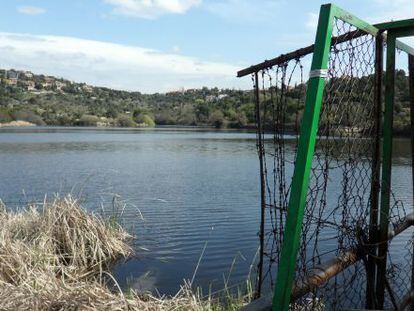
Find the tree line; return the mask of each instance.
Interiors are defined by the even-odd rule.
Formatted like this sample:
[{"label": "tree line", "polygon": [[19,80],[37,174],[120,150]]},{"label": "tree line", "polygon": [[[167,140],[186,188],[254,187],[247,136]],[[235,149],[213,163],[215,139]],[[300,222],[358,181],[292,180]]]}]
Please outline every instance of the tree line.
[{"label": "tree line", "polygon": [[[39,74],[29,78],[22,75],[16,83],[12,85],[5,79],[1,79],[0,86],[0,124],[16,120],[26,121],[39,125],[64,126],[106,126],[129,127],[151,127],[157,125],[196,126],[206,126],[220,128],[250,128],[255,126],[255,106],[252,90],[243,90],[208,88],[194,89],[165,93],[145,94],[138,92],[131,92],[101,87],[92,87],[82,83],[75,83],[60,79],[53,79],[60,82],[60,88],[46,83],[48,77]],[[396,72],[396,99],[394,121],[395,133],[404,135],[410,133],[410,107],[408,83],[408,77],[402,69]],[[302,100],[305,86],[300,84],[290,88],[286,93],[286,120],[292,124],[296,123],[300,120],[303,110]],[[28,85],[31,80],[35,87],[29,90]],[[355,97],[359,94],[350,94]],[[0,75],[5,72],[0,70]]]}]

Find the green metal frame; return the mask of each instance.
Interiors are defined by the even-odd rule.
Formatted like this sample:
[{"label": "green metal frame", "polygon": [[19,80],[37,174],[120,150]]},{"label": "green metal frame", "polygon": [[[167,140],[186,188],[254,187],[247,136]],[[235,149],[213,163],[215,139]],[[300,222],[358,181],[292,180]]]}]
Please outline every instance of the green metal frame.
[{"label": "green metal frame", "polygon": [[[385,24],[389,29],[387,39],[386,73],[385,80],[385,104],[383,134],[383,155],[382,170],[381,193],[380,219],[379,228],[379,241],[387,241],[388,234],[391,190],[392,156],[393,140],[393,121],[395,94],[395,74],[396,48],[399,48],[397,38],[401,37],[414,36],[414,19],[408,20]],[[383,309],[384,304],[387,260],[388,243],[383,242],[379,244],[378,253],[379,260],[377,266],[376,295],[377,299],[376,308]],[[408,50],[408,55],[413,55],[412,51]]]},{"label": "green metal frame", "polygon": [[[308,82],[305,106],[302,122],[296,162],[292,182],[291,195],[289,201],[285,230],[273,299],[273,311],[287,311],[289,306],[295,274],[296,260],[300,244],[301,230],[304,214],[310,174],[314,153],[325,82],[325,77],[319,76],[310,78]],[[380,235],[385,242],[388,233],[388,225],[391,172],[392,140],[393,110],[394,93],[393,86],[395,67],[395,47],[414,55],[414,49],[403,43],[396,40],[395,38],[414,34],[404,28],[414,26],[414,19],[410,20],[379,24],[373,26],[342,9],[332,4],[321,5],[311,70],[322,70],[327,69],[331,42],[334,18],[340,19],[372,35],[376,36],[383,31],[390,29],[387,38],[387,67],[386,82],[387,86],[385,102],[386,106],[384,117],[384,131],[381,200],[380,219]],[[377,279],[376,288],[384,292],[384,283]],[[386,268],[386,258],[378,267],[378,271]],[[379,253],[386,251],[387,243],[382,243]]]},{"label": "green metal frame", "polygon": [[[284,237],[273,300],[273,310],[277,311],[288,310],[295,274],[296,260],[300,243],[301,230],[304,214],[310,174],[314,152],[325,83],[325,77],[311,77],[308,82],[304,115],[302,122],[296,162],[292,182],[291,194],[289,201]],[[379,29],[365,22],[351,14],[332,4],[327,4],[321,6],[315,43],[314,53],[311,68],[311,70],[327,69],[331,42],[334,18],[338,18],[376,37]]]}]

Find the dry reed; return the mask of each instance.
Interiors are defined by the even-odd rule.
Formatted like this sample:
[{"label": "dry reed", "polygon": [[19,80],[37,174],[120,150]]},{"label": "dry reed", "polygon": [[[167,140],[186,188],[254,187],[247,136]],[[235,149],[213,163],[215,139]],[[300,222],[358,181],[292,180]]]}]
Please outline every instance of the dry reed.
[{"label": "dry reed", "polygon": [[[117,284],[109,273],[111,265],[120,258],[126,258],[132,254],[132,250],[128,243],[132,237],[113,219],[107,220],[86,212],[71,196],[44,203],[40,206],[31,205],[20,211],[10,211],[1,205],[0,213],[0,310],[140,310],[144,311],[175,310],[201,311],[208,310],[223,310],[222,306],[209,299],[203,299],[198,291],[194,292],[189,283],[185,283],[175,297],[157,297],[147,294],[138,293],[132,290],[125,295],[120,289],[116,290]],[[110,287],[108,280],[112,280]]]}]

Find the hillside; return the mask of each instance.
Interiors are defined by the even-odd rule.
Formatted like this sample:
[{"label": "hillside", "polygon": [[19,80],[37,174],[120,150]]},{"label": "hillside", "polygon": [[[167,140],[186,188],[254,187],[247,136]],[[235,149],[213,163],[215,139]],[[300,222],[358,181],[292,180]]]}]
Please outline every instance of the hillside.
[{"label": "hillside", "polygon": [[[203,126],[239,128],[253,127],[255,119],[255,110],[251,91],[210,88],[182,90],[167,93],[145,94],[91,86],[84,83],[77,83],[62,79],[41,75],[36,75],[28,71],[0,70],[0,123],[5,123],[17,120],[25,121],[39,125],[70,126],[107,126],[130,127],[150,127],[156,125]],[[409,134],[410,119],[408,79],[403,69],[396,72],[396,100],[394,121],[396,134],[405,135]],[[295,116],[293,112],[297,107],[297,99],[303,95],[303,85],[299,85],[289,89],[287,96],[287,111],[293,114],[287,116],[286,122],[293,123]],[[365,83],[361,79],[360,84]]]},{"label": "hillside", "polygon": [[254,106],[251,102],[251,93],[244,91],[211,89],[207,88],[184,90],[162,94],[142,94],[138,92],[120,91],[102,87],[96,87],[84,84],[42,75],[35,75],[30,72],[0,70],[0,123],[5,123],[14,120],[22,120],[41,125],[74,126],[117,126],[124,127],[166,125],[199,126],[232,127],[243,127],[254,123]]}]

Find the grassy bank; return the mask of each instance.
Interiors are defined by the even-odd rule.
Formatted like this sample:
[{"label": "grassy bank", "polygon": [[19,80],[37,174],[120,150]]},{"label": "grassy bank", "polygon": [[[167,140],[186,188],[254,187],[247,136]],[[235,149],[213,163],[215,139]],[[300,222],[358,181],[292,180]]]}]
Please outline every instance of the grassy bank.
[{"label": "grassy bank", "polygon": [[133,252],[129,244],[132,238],[113,218],[104,219],[86,212],[75,199],[68,196],[62,199],[56,199],[38,206],[32,205],[18,211],[7,210],[5,206],[1,206],[0,213],[0,300],[0,310],[155,310],[234,310],[242,303],[242,299],[235,300],[229,296],[224,305],[211,298],[203,298],[198,290],[192,290],[190,285],[185,283],[175,297],[155,297],[149,294],[140,293],[130,290],[127,294],[121,291],[110,274],[110,267],[118,260],[131,256]]}]

